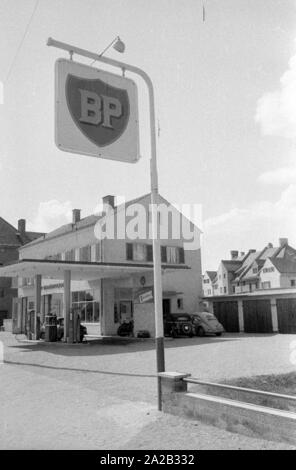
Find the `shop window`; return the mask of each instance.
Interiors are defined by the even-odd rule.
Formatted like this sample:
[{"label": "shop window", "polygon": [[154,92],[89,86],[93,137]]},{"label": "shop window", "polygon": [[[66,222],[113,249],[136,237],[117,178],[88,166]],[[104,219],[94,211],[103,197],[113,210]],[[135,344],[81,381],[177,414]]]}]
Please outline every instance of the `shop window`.
[{"label": "shop window", "polygon": [[79,261],[82,262],[90,262],[91,260],[91,248],[90,244],[79,249]]},{"label": "shop window", "polygon": [[185,252],[183,247],[179,247],[178,249],[179,253],[179,263],[184,264],[185,262]]},{"label": "shop window", "polygon": [[290,281],[291,287],[295,287],[296,285],[296,280],[293,279]]},{"label": "shop window", "polygon": [[181,247],[172,247],[168,246],[167,248],[166,246],[166,261],[167,263],[176,264],[184,263],[185,262],[184,255],[184,249]]},{"label": "shop window", "polygon": [[134,245],[133,243],[133,260],[138,261],[146,261],[147,257],[147,248],[146,244],[135,243]]},{"label": "shop window", "polygon": [[179,309],[183,309],[183,298],[178,298],[177,301],[177,308]]},{"label": "shop window", "polygon": [[67,251],[65,253],[65,261],[75,261],[75,249],[72,249]]},{"label": "shop window", "polygon": [[126,256],[127,260],[140,261],[153,261],[153,249],[152,245],[148,244],[140,243],[127,243],[126,246]]},{"label": "shop window", "polygon": [[147,261],[152,262],[153,260],[153,246],[151,245],[147,245]]},{"label": "shop window", "polygon": [[167,261],[167,251],[165,246],[161,246],[161,262],[166,263]]},{"label": "shop window", "polygon": [[114,321],[115,325],[117,323],[119,323],[119,315],[118,304],[116,301],[114,304]]},{"label": "shop window", "polygon": [[99,243],[98,242],[95,246],[95,262],[100,262],[101,260],[101,244]]},{"label": "shop window", "polygon": [[126,246],[126,256],[127,260],[133,260],[133,244],[131,243],[127,243]]},{"label": "shop window", "polygon": [[77,313],[80,317],[80,322],[98,322],[100,319],[100,303],[94,300],[94,290],[88,290],[86,291],[80,291],[72,292],[72,307]]}]

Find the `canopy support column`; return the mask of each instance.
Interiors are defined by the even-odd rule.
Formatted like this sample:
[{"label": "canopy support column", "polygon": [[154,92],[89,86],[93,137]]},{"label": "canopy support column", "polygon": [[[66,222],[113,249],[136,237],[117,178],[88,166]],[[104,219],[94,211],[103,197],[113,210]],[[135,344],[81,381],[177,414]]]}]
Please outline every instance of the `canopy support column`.
[{"label": "canopy support column", "polygon": [[64,342],[69,342],[70,322],[71,299],[71,271],[69,270],[65,270],[64,273],[64,283],[63,304],[64,328]]},{"label": "canopy support column", "polygon": [[39,314],[39,318],[40,318],[41,306],[41,284],[42,276],[38,273],[35,277],[35,306],[34,325],[34,329],[33,338],[36,340],[40,339],[39,338],[39,331],[37,319]]}]

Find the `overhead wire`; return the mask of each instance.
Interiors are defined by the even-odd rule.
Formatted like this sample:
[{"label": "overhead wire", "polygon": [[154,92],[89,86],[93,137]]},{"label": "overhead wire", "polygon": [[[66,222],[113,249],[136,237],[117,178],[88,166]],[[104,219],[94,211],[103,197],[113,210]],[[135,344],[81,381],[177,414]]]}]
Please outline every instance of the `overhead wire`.
[{"label": "overhead wire", "polygon": [[23,35],[20,43],[18,47],[11,63],[7,74],[3,82],[4,85],[7,81],[8,81],[18,55],[21,49],[29,30],[34,17],[38,7],[40,0],[36,0],[32,13],[28,21]]}]

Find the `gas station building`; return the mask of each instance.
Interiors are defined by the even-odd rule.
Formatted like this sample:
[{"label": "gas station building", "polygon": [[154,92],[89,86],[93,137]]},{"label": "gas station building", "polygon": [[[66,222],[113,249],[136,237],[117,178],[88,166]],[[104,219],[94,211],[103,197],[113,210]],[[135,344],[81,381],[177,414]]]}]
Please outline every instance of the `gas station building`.
[{"label": "gas station building", "polygon": [[[91,331],[98,335],[114,336],[121,322],[133,320],[135,337],[140,330],[149,331],[150,336],[154,338],[153,265],[152,240],[148,235],[144,238],[131,239],[121,237],[98,239],[95,232],[96,223],[104,221],[108,215],[108,211],[111,207],[113,215],[133,204],[141,204],[146,211],[149,220],[149,206],[152,197],[148,194],[119,206],[114,206],[114,196],[103,197],[104,210],[101,214],[80,218],[80,210],[74,208],[72,223],[66,224],[20,248],[19,253],[19,261],[0,268],[0,275],[18,279],[18,296],[15,300],[13,308],[13,332],[24,333],[29,310],[36,310],[42,324],[46,315],[53,313],[65,319],[65,340],[69,341],[69,326],[73,310],[79,313],[81,323],[91,326]],[[168,313],[192,313],[201,309],[202,293],[201,259],[200,248],[184,251],[184,239],[172,237],[172,227],[169,227],[167,239],[161,239],[163,306],[164,315]],[[159,195],[159,204],[171,205]],[[159,222],[173,224],[171,218]],[[200,236],[199,228],[194,227],[196,233]]]}]

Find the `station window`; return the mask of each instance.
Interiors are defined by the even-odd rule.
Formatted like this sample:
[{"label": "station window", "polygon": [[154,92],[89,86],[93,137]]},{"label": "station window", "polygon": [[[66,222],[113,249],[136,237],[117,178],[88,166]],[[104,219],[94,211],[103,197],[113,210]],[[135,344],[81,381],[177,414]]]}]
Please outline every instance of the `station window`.
[{"label": "station window", "polygon": [[81,322],[86,322],[90,323],[95,322],[100,322],[100,304],[94,298],[94,294],[93,290],[87,290],[85,291],[78,291],[72,292],[72,306],[75,311],[79,314]]},{"label": "station window", "polygon": [[75,249],[72,249],[67,251],[65,253],[65,261],[75,261]]},{"label": "station window", "polygon": [[91,260],[91,246],[89,245],[82,247],[79,250],[79,261],[84,262],[90,262]]}]

